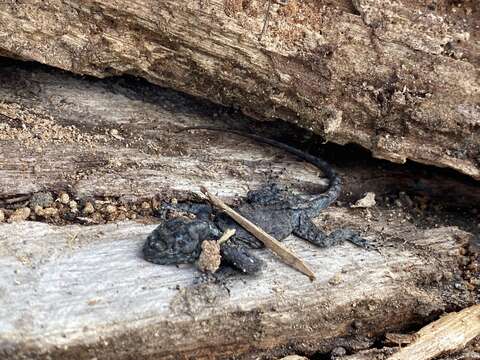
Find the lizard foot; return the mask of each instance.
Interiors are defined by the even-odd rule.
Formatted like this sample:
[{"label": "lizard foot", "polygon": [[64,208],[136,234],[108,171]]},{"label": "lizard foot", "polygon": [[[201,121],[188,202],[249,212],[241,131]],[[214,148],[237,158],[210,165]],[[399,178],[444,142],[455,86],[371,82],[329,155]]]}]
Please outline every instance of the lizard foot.
[{"label": "lizard foot", "polygon": [[232,266],[237,269],[246,274],[254,274],[258,272],[263,269],[265,265],[264,261],[259,259],[250,253],[245,246],[230,243],[222,245],[221,249],[222,261]]},{"label": "lizard foot", "polygon": [[373,247],[367,239],[361,237],[356,231],[349,229],[338,229],[329,234],[327,238],[329,238],[332,243],[340,243],[344,241],[348,241],[359,247],[366,249],[370,249]]}]

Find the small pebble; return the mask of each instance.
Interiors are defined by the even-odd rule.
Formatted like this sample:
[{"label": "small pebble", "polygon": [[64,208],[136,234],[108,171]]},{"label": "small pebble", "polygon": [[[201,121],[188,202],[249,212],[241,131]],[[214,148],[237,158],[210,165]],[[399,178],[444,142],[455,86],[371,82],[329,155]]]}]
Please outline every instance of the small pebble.
[{"label": "small pebble", "polygon": [[70,200],[70,198],[68,194],[64,192],[61,192],[57,200],[61,203],[66,205],[69,204]]},{"label": "small pebble", "polygon": [[52,217],[58,214],[58,209],[52,207],[48,207],[44,209],[43,210],[43,216],[46,217]]},{"label": "small pebble", "polygon": [[37,205],[36,205],[33,210],[35,211],[33,212],[37,215],[42,216],[43,214],[43,208],[41,206]]},{"label": "small pebble", "polygon": [[341,283],[342,282],[342,278],[340,273],[335,274],[333,277],[328,280],[330,281],[328,281],[330,285],[337,285]]},{"label": "small pebble", "polygon": [[37,205],[34,209],[34,213],[39,216],[44,217],[50,217],[54,216],[58,214],[58,209],[52,207],[48,207],[44,209],[41,207]]},{"label": "small pebble", "polygon": [[5,214],[3,210],[1,208],[0,211],[0,222],[4,222],[5,220]]},{"label": "small pebble", "polygon": [[143,209],[150,209],[150,203],[148,202],[142,202],[141,207]]},{"label": "small pebble", "polygon": [[30,200],[30,207],[32,208],[36,208],[34,207],[39,206],[43,208],[50,206],[54,201],[52,194],[49,192],[39,192],[34,194],[33,194]]},{"label": "small pebble", "polygon": [[105,209],[106,212],[110,214],[112,214],[116,212],[117,210],[117,208],[113,205],[107,205]]},{"label": "small pebble", "polygon": [[119,135],[119,131],[116,129],[111,129],[110,131],[110,135],[115,138],[119,140],[124,140],[124,137],[123,137]]},{"label": "small pebble", "polygon": [[347,352],[345,348],[341,347],[336,347],[331,351],[331,355],[332,357],[343,356],[347,355]]},{"label": "small pebble", "polygon": [[71,199],[68,204],[71,209],[74,210],[72,209],[77,209],[78,205],[76,201],[72,200]]},{"label": "small pebble", "polygon": [[376,205],[375,197],[375,193],[371,192],[367,192],[364,197],[358,200],[355,204],[350,207],[355,208],[368,208],[372,207]]},{"label": "small pebble", "polygon": [[95,211],[93,204],[90,202],[86,202],[84,207],[83,210],[83,214],[88,215],[93,214]]},{"label": "small pebble", "polygon": [[18,222],[26,220],[29,216],[30,216],[31,212],[30,208],[25,208],[20,208],[18,209],[9,217],[8,222]]}]

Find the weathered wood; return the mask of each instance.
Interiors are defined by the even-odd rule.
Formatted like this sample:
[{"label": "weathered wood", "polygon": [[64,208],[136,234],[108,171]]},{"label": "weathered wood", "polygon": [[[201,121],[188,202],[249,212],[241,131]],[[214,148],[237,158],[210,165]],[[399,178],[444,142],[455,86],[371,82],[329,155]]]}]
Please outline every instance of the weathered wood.
[{"label": "weathered wood", "polygon": [[[192,267],[159,266],[144,261],[140,255],[140,248],[153,225],[123,223],[88,227],[74,226],[57,227],[35,222],[0,225],[0,355],[13,360],[25,357],[90,359],[93,355],[103,359],[196,357],[223,358],[231,356],[251,358],[254,353],[271,353],[285,346],[303,352],[326,351],[343,339],[374,336],[388,329],[402,328],[414,318],[430,315],[461,299],[464,294],[453,287],[452,275],[458,273],[458,256],[468,235],[454,227],[419,231],[411,226],[397,226],[403,230],[402,237],[380,252],[365,251],[348,244],[329,249],[320,250],[305,242],[291,239],[286,242],[313,266],[318,280],[312,283],[301,274],[277,261],[266,251],[259,251],[259,255],[267,262],[267,269],[258,277],[234,277],[221,284],[215,283],[191,284],[198,275]],[[345,219],[345,211],[331,209],[328,213],[333,218]],[[363,222],[363,216],[349,216],[350,226]],[[381,222],[373,224],[370,235],[377,238]]]},{"label": "weathered wood", "polygon": [[[237,126],[241,120],[236,116],[224,113],[217,107],[197,102],[186,96],[138,81],[119,79],[96,81],[78,78],[59,72],[37,66],[21,66],[14,64],[0,68],[0,198],[16,197],[45,189],[56,190],[64,189],[79,197],[131,195],[141,197],[150,197],[156,194],[185,198],[191,190],[196,192],[199,180],[225,199],[245,194],[248,189],[257,187],[273,175],[294,186],[318,193],[328,184],[318,177],[317,171],[285,153],[236,136],[225,136],[221,133],[172,134],[179,127],[194,125]],[[478,184],[466,182],[425,168],[405,169],[392,165],[379,169],[378,164],[357,158],[353,160],[334,154],[330,157],[344,181],[345,194],[350,193],[354,200],[371,190],[380,196],[404,191],[419,192],[433,198],[438,198],[456,206],[467,206],[480,203],[480,188]],[[111,130],[118,130],[123,141],[110,135]]]},{"label": "weathered wood", "polygon": [[[128,85],[123,80],[95,82],[36,69],[32,72],[13,67],[0,68],[0,155],[0,199],[45,190],[66,190],[81,198],[92,196],[120,197],[124,195],[143,197],[162,196],[184,198],[192,192],[199,192],[198,185],[199,181],[225,198],[241,195],[267,181],[272,176],[277,176],[295,186],[324,189],[328,182],[309,166],[282,152],[239,137],[180,134],[173,133],[178,127],[196,125],[210,125],[219,108],[195,102],[190,98],[144,84],[135,89],[135,83]],[[112,131],[118,131],[117,137],[112,136]],[[279,163],[278,155],[285,159]]]},{"label": "weathered wood", "polygon": [[457,313],[451,313],[428,325],[423,328],[415,334],[416,338],[413,342],[388,358],[387,360],[407,360],[412,359],[425,360],[429,360],[448,352],[453,352],[461,350],[471,341],[476,337],[480,336],[480,305],[476,305],[465,309]]},{"label": "weathered wood", "polygon": [[[465,306],[473,301],[475,295],[462,285],[463,244],[470,235],[453,227],[423,230],[393,209],[374,208],[370,217],[366,210],[338,208],[334,206],[317,219],[327,232],[348,225],[379,244],[380,252],[361,250],[348,244],[323,251],[299,240],[290,239],[285,243],[313,265],[318,280],[313,284],[266,253],[259,253],[267,262],[266,273],[254,278],[233,277],[224,284],[193,284],[199,275],[194,269],[156,266],[142,260],[138,251],[153,225],[126,223],[87,227],[75,226],[57,227],[32,222],[0,225],[0,358],[132,358],[225,357],[252,358],[252,354],[281,355],[297,351],[306,354],[348,345],[351,350],[367,347],[384,332],[399,332],[414,322],[422,322],[447,308]],[[175,137],[171,131],[179,126],[233,124],[237,118],[183,96],[132,80],[116,79],[102,81],[74,78],[69,75],[26,65],[0,68],[0,199],[27,198],[30,192],[47,189],[56,192],[65,188],[74,196],[138,196],[189,197],[201,182],[229,201],[275,176],[299,190],[321,191],[326,184],[315,170],[282,152],[244,139],[218,134]],[[357,194],[368,190],[383,194],[394,185],[415,183],[425,189],[422,175],[409,176],[398,169],[391,174],[363,164],[338,169],[347,187]],[[462,194],[475,204],[479,189],[450,177],[439,177],[441,182],[430,179],[428,190],[442,197]],[[454,183],[453,192],[442,192]]]},{"label": "weathered wood", "polygon": [[[435,359],[440,360],[475,360],[480,359],[480,337],[477,338],[463,350],[451,352],[435,357]],[[385,347],[381,349],[371,349],[358,352],[352,355],[348,355],[342,356],[337,357],[338,360],[381,360],[385,359],[390,355],[398,351],[398,347],[396,348],[391,348]]]},{"label": "weathered wood", "polygon": [[130,74],[227,105],[233,105],[260,119],[281,118],[322,134],[327,140],[342,144],[354,142],[370,150],[374,156],[398,162],[410,159],[423,163],[453,168],[480,180],[480,114],[478,106],[480,87],[478,72],[480,53],[479,35],[480,11],[477,0],[428,2],[371,0],[339,0],[329,2],[290,0],[287,6],[272,4],[269,24],[260,42],[258,38],[265,19],[267,2],[260,0],[161,1],[141,0],[133,3],[127,0],[75,1],[38,0],[26,2],[4,1],[0,4],[0,54],[44,63],[79,73],[102,77],[120,74]]}]

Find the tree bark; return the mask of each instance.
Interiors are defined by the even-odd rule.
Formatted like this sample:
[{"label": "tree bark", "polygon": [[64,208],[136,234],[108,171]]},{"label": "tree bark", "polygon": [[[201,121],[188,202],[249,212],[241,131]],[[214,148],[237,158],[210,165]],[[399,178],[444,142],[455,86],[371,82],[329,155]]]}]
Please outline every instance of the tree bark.
[{"label": "tree bark", "polygon": [[289,0],[287,5],[272,4],[265,34],[259,39],[266,15],[266,2],[256,0],[142,1],[75,1],[44,0],[27,2],[3,1],[0,5],[0,54],[37,61],[81,74],[103,77],[121,74],[141,76],[154,83],[170,87],[226,105],[239,108],[245,113],[260,119],[280,118],[321,134],[326,140],[341,144],[356,143],[370,150],[374,156],[401,163],[409,159],[423,163],[452,168],[480,180],[480,85],[479,80],[480,48],[478,27],[480,23],[479,6],[475,0],[426,2],[370,0],[338,0],[333,2]]}]

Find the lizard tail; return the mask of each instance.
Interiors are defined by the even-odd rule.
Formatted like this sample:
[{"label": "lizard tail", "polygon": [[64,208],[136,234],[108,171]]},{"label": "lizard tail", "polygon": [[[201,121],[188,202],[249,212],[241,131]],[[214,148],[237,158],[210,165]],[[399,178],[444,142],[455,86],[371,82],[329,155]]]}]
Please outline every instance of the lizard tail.
[{"label": "lizard tail", "polygon": [[176,131],[178,133],[191,130],[202,130],[223,132],[236,134],[245,137],[253,139],[261,143],[264,143],[286,151],[312,164],[321,170],[328,179],[329,181],[329,187],[324,193],[309,200],[309,207],[307,210],[309,216],[317,216],[321,210],[327,207],[331,204],[336,201],[341,192],[341,180],[331,165],[322,159],[278,141],[250,133],[237,130],[203,126],[198,127],[186,127]]}]

